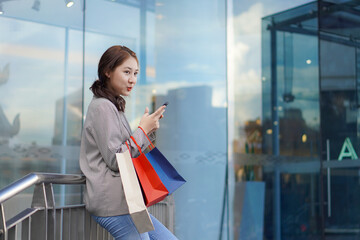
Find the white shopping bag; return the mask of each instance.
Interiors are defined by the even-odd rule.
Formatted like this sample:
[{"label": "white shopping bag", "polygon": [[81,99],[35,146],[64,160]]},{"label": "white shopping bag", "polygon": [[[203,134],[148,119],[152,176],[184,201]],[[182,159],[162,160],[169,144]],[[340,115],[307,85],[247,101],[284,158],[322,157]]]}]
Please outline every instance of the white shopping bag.
[{"label": "white shopping bag", "polygon": [[128,149],[124,152],[120,153],[116,153],[116,157],[118,165],[125,196],[126,201],[128,205],[130,215],[139,233],[142,233],[154,230],[154,227],[151,220],[143,199],[142,193],[137,176],[135,171],[130,153]]}]

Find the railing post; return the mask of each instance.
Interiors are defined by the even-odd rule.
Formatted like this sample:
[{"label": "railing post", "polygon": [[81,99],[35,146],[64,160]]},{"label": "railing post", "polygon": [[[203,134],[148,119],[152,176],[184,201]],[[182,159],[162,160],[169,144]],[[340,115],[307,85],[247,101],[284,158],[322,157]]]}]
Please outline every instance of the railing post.
[{"label": "railing post", "polygon": [[6,223],[4,211],[4,207],[2,203],[0,205],[0,240],[7,240],[7,234]]},{"label": "railing post", "polygon": [[54,196],[53,187],[52,183],[47,183],[49,184],[45,184],[46,197],[47,201],[48,222],[48,230],[47,232],[48,240],[56,239],[56,217],[55,200]]},{"label": "railing post", "polygon": [[44,240],[50,240],[55,239],[56,216],[55,215],[55,204],[52,183],[42,183],[36,185],[34,190],[32,203],[31,208],[41,208],[44,210],[39,211],[32,217],[31,226],[31,239]]}]

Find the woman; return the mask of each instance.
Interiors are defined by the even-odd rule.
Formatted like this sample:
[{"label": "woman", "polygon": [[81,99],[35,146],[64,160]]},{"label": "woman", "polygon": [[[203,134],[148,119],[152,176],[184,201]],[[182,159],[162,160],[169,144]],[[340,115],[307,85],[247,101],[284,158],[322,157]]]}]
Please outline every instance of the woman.
[{"label": "woman", "polygon": [[100,59],[98,67],[98,78],[90,88],[95,95],[89,105],[82,135],[80,155],[80,167],[86,178],[86,188],[84,194],[84,199],[87,209],[95,220],[111,234],[117,240],[158,239],[169,240],[178,239],[156,219],[151,215],[155,230],[147,233],[139,234],[129,214],[122,186],[115,154],[127,150],[126,142],[130,149],[131,155],[135,157],[139,155],[136,145],[130,138],[131,135],[144,151],[149,143],[146,133],[152,142],[154,138],[153,132],[159,128],[159,120],[163,115],[166,106],[161,107],[150,115],[147,107],[139,123],[139,127],[132,133],[129,124],[124,114],[125,106],[125,101],[123,97],[129,96],[137,81],[137,76],[139,72],[139,64],[135,53],[124,46],[113,46],[106,50]]}]

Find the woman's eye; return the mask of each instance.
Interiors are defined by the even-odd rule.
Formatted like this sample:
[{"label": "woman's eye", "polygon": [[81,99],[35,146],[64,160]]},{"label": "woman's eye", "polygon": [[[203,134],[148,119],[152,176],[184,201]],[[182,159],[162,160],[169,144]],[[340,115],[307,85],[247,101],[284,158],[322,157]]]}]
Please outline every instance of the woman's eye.
[{"label": "woman's eye", "polygon": [[137,76],[138,74],[138,72],[135,72],[134,75]]}]

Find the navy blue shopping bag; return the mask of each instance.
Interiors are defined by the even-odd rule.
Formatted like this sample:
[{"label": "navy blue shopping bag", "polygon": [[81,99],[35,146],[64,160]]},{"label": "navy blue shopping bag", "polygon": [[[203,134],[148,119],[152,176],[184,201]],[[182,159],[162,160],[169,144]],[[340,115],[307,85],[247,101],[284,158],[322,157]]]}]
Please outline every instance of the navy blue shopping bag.
[{"label": "navy blue shopping bag", "polygon": [[[145,154],[146,157],[149,161],[161,180],[165,187],[168,191],[170,196],[170,194],[171,194],[186,182],[186,181],[177,171],[161,152],[153,145],[149,138],[148,138],[151,147],[151,151]],[[144,133],[147,137],[147,135],[141,127],[139,127]]]},{"label": "navy blue shopping bag", "polygon": [[165,157],[155,146],[151,151],[146,154],[145,154],[151,164],[157,173],[169,193],[169,195],[172,193],[185,183],[186,181],[177,171]]}]

